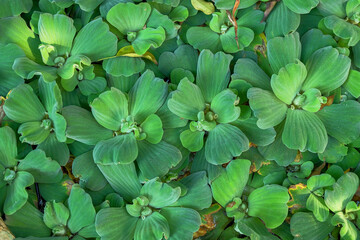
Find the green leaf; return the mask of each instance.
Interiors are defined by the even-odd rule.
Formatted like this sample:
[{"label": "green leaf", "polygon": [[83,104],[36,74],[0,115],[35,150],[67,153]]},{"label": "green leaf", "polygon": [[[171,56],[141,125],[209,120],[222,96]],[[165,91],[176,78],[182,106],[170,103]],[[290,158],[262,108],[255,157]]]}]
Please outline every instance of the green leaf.
[{"label": "green leaf", "polygon": [[215,10],[215,5],[214,7],[213,3],[205,1],[206,0],[191,0],[191,3],[192,5],[195,9],[200,11],[207,15],[208,15],[212,14]]},{"label": "green leaf", "polygon": [[337,45],[336,41],[333,39],[331,35],[325,35],[321,30],[317,29],[311,29],[302,36],[301,40],[302,48],[301,55],[301,59],[303,62],[307,62],[307,61],[311,56],[313,53],[322,48],[329,46],[336,47]]},{"label": "green leaf", "polygon": [[74,2],[78,4],[83,11],[87,12],[91,12],[95,10],[104,0],[74,0]]},{"label": "green leaf", "polygon": [[146,141],[138,141],[139,155],[138,153],[137,162],[138,166],[141,172],[145,178],[150,179],[157,177],[161,177],[168,173],[169,169],[176,166],[180,162],[182,158],[181,153],[176,147],[164,141],[161,141],[157,144],[152,144]]},{"label": "green leaf", "polygon": [[269,77],[252,59],[246,58],[241,58],[239,59],[238,59],[234,67],[234,73],[231,77],[233,78],[231,79],[240,79],[244,80],[249,83],[254,87],[261,88],[265,90],[271,90],[270,82],[270,78]]},{"label": "green leaf", "polygon": [[160,27],[164,28],[166,35],[166,39],[170,39],[176,37],[177,33],[177,29],[175,26],[174,22],[170,19],[168,15],[164,15],[159,12],[156,8],[154,8],[151,13],[146,25],[148,29],[149,28],[156,28]]},{"label": "green leaf", "polygon": [[[198,171],[200,172],[192,173],[186,177],[178,181],[185,186],[187,190],[185,195],[180,197],[177,202],[175,202],[172,206],[191,208],[197,210],[201,210],[207,208],[209,208],[212,202],[212,195],[210,187],[208,184],[208,179],[205,171]],[[193,200],[196,199],[196,201]]]},{"label": "green leaf", "polygon": [[284,3],[291,11],[300,14],[307,14],[314,8],[319,4],[319,0],[285,0]]},{"label": "green leaf", "polygon": [[145,62],[140,58],[121,56],[109,59],[105,59],[103,62],[103,67],[106,72],[110,74],[118,77],[120,76],[124,76],[129,77],[144,70],[145,66]]},{"label": "green leaf", "polygon": [[193,239],[193,233],[199,229],[201,223],[201,219],[199,213],[193,209],[187,208],[170,207],[166,207],[161,210],[161,214],[166,218],[169,224],[170,230],[171,235],[169,239],[174,240],[189,240]]},{"label": "green leaf", "polygon": [[45,108],[49,114],[50,115],[54,114],[53,113],[61,111],[61,110],[63,106],[61,92],[59,87],[54,80],[54,82],[47,82],[42,78],[41,77],[38,81],[39,93],[40,98]]},{"label": "green leaf", "polygon": [[186,78],[181,80],[178,86],[176,91],[172,94],[170,99],[168,100],[167,104],[171,112],[182,118],[192,120],[198,120],[197,116],[199,112],[205,110],[205,102],[204,98],[200,89],[196,84],[192,83]]},{"label": "green leaf", "polygon": [[342,226],[340,232],[341,239],[347,240],[358,239],[360,233],[356,226],[345,216],[343,212],[338,212],[331,218],[331,222],[333,225],[337,225],[341,224]]},{"label": "green leaf", "polygon": [[28,187],[34,184],[34,180],[33,176],[29,173],[24,171],[18,171],[16,174],[15,178],[11,184],[7,187],[7,192],[6,199],[4,203],[4,213],[8,215],[12,215],[13,214],[25,205],[28,199],[28,193],[26,189]]},{"label": "green leaf", "polygon": [[234,126],[229,124],[218,124],[214,129],[209,132],[208,138],[205,144],[205,155],[208,162],[217,165],[223,164],[228,162],[239,155],[243,152],[249,149],[249,141],[245,135],[241,130]]},{"label": "green leaf", "polygon": [[343,19],[333,15],[329,16],[328,16],[323,19],[323,23],[326,28],[332,30],[336,36],[346,40],[348,46],[354,46],[359,42],[360,38],[360,30],[357,26],[352,24],[352,23],[346,21],[346,19]]},{"label": "green leaf", "polygon": [[10,43],[11,44],[4,45],[0,44],[0,80],[1,78],[0,85],[0,95],[2,96],[6,96],[9,91],[24,82],[23,78],[22,78],[16,74],[12,68],[14,60],[20,57],[25,57],[25,55],[22,49],[18,46],[14,44]]},{"label": "green leaf", "polygon": [[191,71],[194,75],[196,73],[196,69],[198,58],[198,53],[192,46],[188,45],[181,45],[173,52],[164,52],[160,55],[159,59],[159,63],[158,67],[161,72],[167,76],[170,76],[170,74],[174,69],[179,68],[180,68]]},{"label": "green leaf", "polygon": [[93,156],[93,152],[92,151],[88,151],[75,158],[72,165],[72,173],[73,173],[75,177],[80,178],[80,185],[84,186],[89,189],[93,191],[98,191],[105,187],[107,183],[106,179],[104,177],[94,162]]},{"label": "green leaf", "polygon": [[37,148],[42,150],[47,154],[45,155],[56,161],[62,166],[64,166],[68,161],[70,157],[70,155],[68,147],[66,143],[64,142],[59,142],[56,138],[55,134],[51,133],[50,133],[48,137],[41,143],[37,146]]},{"label": "green leaf", "polygon": [[104,92],[90,104],[92,113],[96,120],[104,127],[111,130],[115,131],[119,130],[123,120],[128,116],[128,103],[127,98],[124,93],[119,90],[115,88],[111,88],[111,90]]},{"label": "green leaf", "polygon": [[127,212],[125,208],[106,208],[101,210],[100,210],[96,216],[96,231],[100,236],[102,240],[125,240],[132,239],[134,235],[136,226],[140,218],[131,217]]},{"label": "green leaf", "polygon": [[17,142],[15,133],[10,127],[6,126],[0,128],[0,139],[3,139],[0,143],[0,165],[1,165],[6,168],[15,166],[17,163],[16,157],[18,153],[17,150]]},{"label": "green leaf", "polygon": [[278,99],[272,92],[258,88],[250,88],[247,93],[247,98],[248,96],[250,106],[254,113],[254,114],[258,119],[257,123],[258,127],[262,129],[266,129],[277,125],[282,122],[285,117],[288,108],[286,104]]},{"label": "green leaf", "polygon": [[[325,107],[320,111],[316,114],[324,124],[328,134],[344,144],[348,144],[352,142],[358,138],[360,133],[360,104],[355,101],[346,101],[339,104],[334,104]],[[341,128],[338,127],[341,126]]]},{"label": "green leaf", "polygon": [[90,22],[81,29],[75,38],[73,46],[71,52],[72,55],[85,55],[90,58],[93,62],[97,61],[103,58],[110,57],[115,55],[117,50],[117,39],[115,35],[109,31],[109,28],[107,24],[103,22],[101,18],[99,18]]},{"label": "green leaf", "polygon": [[226,88],[229,82],[230,75],[230,71],[229,67],[230,63],[233,58],[231,55],[224,54],[223,52],[219,52],[214,54],[209,50],[204,50],[200,52],[197,69],[197,77],[196,75],[197,84],[201,90],[203,94],[204,98],[207,103],[210,103],[216,95]]},{"label": "green leaf", "polygon": [[138,156],[138,148],[137,144],[136,139],[133,133],[118,135],[112,138],[105,140],[103,140],[96,144],[94,151],[94,159],[95,163],[104,165],[119,164],[127,164],[133,162]]},{"label": "green leaf", "polygon": [[134,199],[140,195],[141,184],[138,178],[134,163],[129,164],[107,165],[98,164],[98,167],[113,189],[118,193],[126,200],[130,202]]},{"label": "green leaf", "polygon": [[180,139],[183,146],[187,149],[192,152],[196,152],[201,150],[203,147],[204,143],[204,139],[205,131],[196,131],[194,132],[189,129],[188,129],[180,133]]},{"label": "green leaf", "polygon": [[293,149],[298,149],[302,152],[306,150],[316,153],[321,153],[325,150],[328,140],[328,136],[324,125],[320,119],[316,114],[302,110],[296,110],[288,109],[287,116],[282,137],[283,142],[288,148]]},{"label": "green leaf", "polygon": [[291,218],[291,225],[290,229],[292,234],[295,238],[293,239],[300,240],[314,240],[323,239],[327,238],[334,228],[330,221],[331,218],[326,219],[326,221],[322,222],[317,221],[312,213],[302,212],[296,212]]},{"label": "green leaf", "polygon": [[100,93],[104,91],[107,85],[107,82],[105,78],[101,77],[95,77],[94,79],[90,80],[85,79],[79,82],[78,85],[78,86],[80,90],[83,95],[88,96],[92,94],[96,94]]},{"label": "green leaf", "polygon": [[142,30],[151,12],[151,6],[147,3],[133,4],[135,3],[119,3],[111,8],[108,13],[106,18],[108,22],[112,25],[123,34],[126,34],[130,32],[136,32]]},{"label": "green leaf", "polygon": [[323,222],[329,217],[329,210],[326,205],[323,199],[323,198],[320,197],[315,195],[316,194],[310,194],[307,200],[306,204],[306,208],[311,211],[312,211],[315,217],[318,221]]},{"label": "green leaf", "polygon": [[50,133],[50,129],[46,129],[40,121],[35,121],[37,122],[28,122],[21,124],[17,132],[21,135],[19,139],[21,142],[25,142],[30,144],[32,145],[36,145],[41,143],[48,137]]},{"label": "green leaf", "polygon": [[32,60],[36,61],[40,63],[41,61],[41,56],[38,47],[40,45],[40,41],[32,31],[28,27],[25,21],[20,16],[16,17],[2,18],[0,21],[0,31],[2,34],[0,41],[1,44],[13,43],[19,46],[24,52],[26,56]]},{"label": "green leaf", "polygon": [[148,116],[140,126],[142,130],[146,135],[146,140],[151,143],[154,144],[156,144],[160,142],[162,138],[164,132],[162,127],[162,123],[160,117],[155,114],[152,114]]},{"label": "green leaf", "polygon": [[285,121],[283,121],[283,122],[274,128],[276,132],[276,136],[274,142],[267,146],[263,147],[258,147],[259,152],[263,155],[265,159],[270,160],[275,160],[278,165],[283,166],[287,166],[294,161],[297,155],[297,150],[290,149],[285,146],[282,140],[282,134],[284,129],[284,125]]},{"label": "green leaf", "polygon": [[229,53],[234,53],[238,52],[242,50],[250,45],[254,38],[254,33],[250,28],[244,27],[238,27],[237,34],[238,39],[236,42],[235,33],[235,28],[231,27],[225,34],[221,34],[220,37],[221,42],[224,52]]},{"label": "green leaf", "polygon": [[359,98],[360,96],[360,83],[359,85],[360,79],[360,72],[355,70],[350,70],[350,72],[347,80],[343,86],[350,94],[356,98]]},{"label": "green leaf", "polygon": [[325,162],[330,163],[337,163],[342,161],[345,155],[346,156],[348,153],[348,147],[347,147],[342,143],[339,142],[339,141],[332,137],[329,137],[329,139],[328,143],[324,152],[320,154],[318,154],[319,159],[320,159]]},{"label": "green leaf", "polygon": [[[14,235],[18,237],[26,237],[30,236],[39,237],[47,237],[51,235],[51,231],[44,223],[43,218],[43,214],[35,207],[31,203],[26,202],[26,204],[19,210],[15,214],[6,216],[6,224]],[[31,219],[31,221],[28,220]]]},{"label": "green leaf", "polygon": [[289,195],[287,189],[281,186],[277,185],[266,185],[251,192],[248,199],[248,214],[254,217],[258,217],[263,220],[267,228],[273,229],[281,225],[287,216],[288,212],[287,202],[289,201]]},{"label": "green leaf", "polygon": [[241,159],[237,159],[232,161],[227,165],[226,169],[222,169],[221,174],[211,182],[211,186],[214,198],[218,203],[224,207],[229,203],[236,197],[241,197],[244,189],[248,181],[251,162],[248,160]]},{"label": "green leaf", "polygon": [[147,239],[160,240],[164,238],[169,238],[170,234],[170,228],[166,218],[159,213],[158,212],[154,212],[149,216],[148,216],[144,219],[140,219],[137,223],[137,225],[135,231],[134,239],[137,240]]},{"label": "green leaf", "polygon": [[23,84],[12,90],[4,104],[4,110],[7,116],[13,120],[19,123],[23,123],[33,121],[38,121],[42,120],[45,115],[45,110],[42,104],[37,97],[32,88],[29,85]]},{"label": "green leaf", "polygon": [[112,131],[102,127],[100,124],[98,124],[90,112],[84,109],[77,106],[68,106],[62,109],[62,114],[65,118],[67,123],[67,128],[66,133],[67,137],[71,138],[80,142],[90,145],[94,145],[98,142],[102,140],[111,138],[113,135]]},{"label": "green leaf", "polygon": [[92,203],[91,197],[78,185],[73,185],[71,191],[70,195],[68,199],[68,206],[70,213],[70,217],[67,225],[72,233],[76,233],[82,229],[82,228],[94,223],[96,214],[95,209]]},{"label": "green leaf", "polygon": [[299,34],[296,32],[282,37],[276,37],[268,41],[267,46],[267,53],[269,62],[272,69],[274,73],[279,73],[280,69],[284,67],[290,63],[296,63],[301,56],[301,44]]},{"label": "green leaf", "polygon": [[70,213],[63,203],[57,203],[54,201],[50,202],[47,202],[44,209],[44,217],[43,215],[44,222],[48,228],[53,229],[58,226],[61,225],[66,226],[68,220],[70,216]]},{"label": "green leaf", "polygon": [[318,50],[310,57],[306,63],[306,66],[308,70],[308,76],[303,85],[301,90],[305,91],[312,88],[318,88],[322,93],[329,92],[341,86],[347,79],[351,63],[351,61],[346,55],[339,54],[338,50],[333,48],[329,46]]},{"label": "green leaf", "polygon": [[151,47],[156,48],[160,47],[165,40],[166,37],[164,28],[160,27],[156,28],[147,28],[138,32],[136,39],[132,42],[132,45],[134,49],[137,54],[142,55],[146,53],[149,49]]},{"label": "green leaf", "polygon": [[45,44],[55,46],[58,56],[69,54],[71,49],[73,40],[76,32],[76,30],[73,24],[73,20],[65,15],[57,14],[53,15],[46,13],[40,15],[38,26],[39,30],[39,37],[41,42]]},{"label": "green leaf", "polygon": [[168,87],[166,83],[162,79],[156,78],[153,72],[147,69],[141,76],[130,91],[129,94],[130,114],[134,117],[137,122],[142,122],[150,115],[154,113],[162,106],[166,99],[168,92]]},{"label": "green leaf", "polygon": [[39,75],[43,77],[43,79],[47,82],[51,82],[55,81],[58,77],[56,68],[51,67],[38,64],[35,62],[26,57],[19,57],[21,58],[17,58],[14,62],[13,68],[14,72],[23,78],[28,79],[32,79],[35,75]]},{"label": "green leaf", "polygon": [[240,115],[240,107],[237,106],[238,101],[238,97],[230,90],[229,89],[225,89],[214,97],[211,103],[211,110],[219,116],[215,120],[219,123],[229,123],[234,121],[238,119]]},{"label": "green leaf", "polygon": [[338,179],[336,183],[333,185],[333,189],[332,190],[326,189],[325,192],[324,199],[327,206],[331,210],[334,212],[342,211],[345,207],[348,202],[350,202],[356,192],[359,185],[359,179],[357,175],[351,172],[349,172],[344,175]]},{"label": "green leaf", "polygon": [[253,237],[255,239],[277,240],[278,238],[271,234],[265,226],[261,221],[260,219],[254,218],[245,218],[236,222],[235,230],[242,234]]},{"label": "green leaf", "polygon": [[[186,33],[186,37],[190,45],[191,45],[196,49],[200,50],[208,49],[212,51],[213,52],[217,52],[222,50],[222,47],[219,34],[213,31],[208,27],[190,27]],[[207,36],[204,39],[203,36]]]},{"label": "green leaf", "polygon": [[248,137],[249,141],[257,145],[258,146],[266,146],[274,142],[276,134],[274,128],[262,129],[259,128],[256,123],[257,122],[257,118],[253,117],[251,117],[245,120],[235,120],[237,121],[230,123],[233,125],[237,127]]},{"label": "green leaf", "polygon": [[181,192],[181,191],[180,187],[178,187],[174,188],[169,185],[165,183],[159,182],[157,179],[153,179],[145,183],[140,192],[141,196],[146,196],[149,200],[149,205],[155,208],[162,208],[170,205],[177,201],[180,196]]},{"label": "green leaf", "polygon": [[[86,79],[85,71],[87,67],[91,70],[94,66],[91,66],[91,59],[84,55],[73,55],[66,59],[66,61],[64,65],[59,68],[57,72],[60,77],[63,78],[62,82],[67,81],[69,81],[67,88],[64,84],[62,84],[66,91],[72,91],[75,87],[78,82],[78,73],[77,69],[81,69],[82,71],[83,77],[85,77]],[[93,79],[94,75],[90,73],[92,76]],[[74,78],[74,80],[71,79]]]},{"label": "green leaf", "polygon": [[20,15],[22,13],[28,13],[31,9],[33,5],[33,4],[32,0],[3,0],[1,3],[0,18],[16,16]]},{"label": "green leaf", "polygon": [[[269,16],[267,20],[267,24],[265,29],[265,33],[268,39],[289,34],[290,33],[296,31],[300,24],[300,15],[292,11],[288,8],[287,7],[284,2],[277,3],[274,9]],[[278,23],[283,23],[281,24]]]},{"label": "green leaf", "polygon": [[284,67],[280,69],[278,75],[274,74],[271,78],[271,86],[275,95],[281,100],[287,104],[290,105],[295,97],[299,92],[307,74],[306,66],[301,62],[297,60],[295,63],[289,63]]},{"label": "green leaf", "polygon": [[309,190],[313,191],[313,192],[321,188],[328,187],[332,186],[335,182],[335,180],[331,175],[324,173],[326,174],[316,175],[315,175],[309,178],[307,182],[307,186]]},{"label": "green leaf", "polygon": [[188,120],[180,117],[171,112],[168,106],[168,101],[172,96],[175,91],[174,91],[170,93],[169,94],[165,102],[162,106],[157,112],[156,114],[159,116],[162,122],[163,128],[164,129],[184,127],[188,122]]},{"label": "green leaf", "polygon": [[18,166],[18,170],[23,171],[27,171],[25,172],[31,173],[37,183],[54,183],[58,182],[62,179],[63,175],[60,165],[56,161],[46,157],[45,153],[39,149],[38,150],[34,150],[29,153],[23,160],[21,160]]}]

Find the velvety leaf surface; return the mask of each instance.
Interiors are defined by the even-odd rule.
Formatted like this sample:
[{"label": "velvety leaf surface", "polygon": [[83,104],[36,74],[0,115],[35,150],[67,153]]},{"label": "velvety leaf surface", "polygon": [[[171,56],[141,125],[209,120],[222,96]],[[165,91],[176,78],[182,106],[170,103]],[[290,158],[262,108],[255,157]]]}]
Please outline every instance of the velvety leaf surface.
[{"label": "velvety leaf surface", "polygon": [[220,204],[224,207],[236,197],[241,197],[243,191],[247,183],[249,177],[249,173],[251,162],[248,160],[241,159],[237,159],[230,162],[228,166],[222,172],[219,176],[212,181],[211,186],[213,194],[214,199]]},{"label": "velvety leaf surface", "polygon": [[17,152],[17,144],[15,132],[10,128],[10,127],[7,126],[0,128],[0,139],[3,139],[0,143],[0,164],[4,167],[11,167],[16,165],[17,164],[17,160],[15,159],[18,153]]},{"label": "velvety leaf surface", "polygon": [[142,187],[140,193],[142,196],[146,196],[149,200],[149,205],[156,208],[162,208],[170,205],[177,201],[178,198],[180,197],[181,191],[180,187],[173,188],[167,184],[157,181],[157,179],[153,179],[149,181]]},{"label": "velvety leaf surface", "polygon": [[251,216],[258,217],[265,222],[266,227],[271,229],[280,226],[285,219],[287,215],[288,211],[287,202],[289,201],[289,197],[287,189],[281,186],[275,185],[266,185],[266,186],[259,188],[255,190],[249,195],[248,202],[249,215]]},{"label": "velvety leaf surface", "polygon": [[283,142],[288,148],[293,149],[298,149],[301,151],[309,150],[311,152],[317,153],[321,153],[325,150],[328,140],[328,136],[325,127],[323,123],[316,114],[312,113],[302,110],[296,110],[288,109],[287,116],[282,137]]},{"label": "velvety leaf surface", "polygon": [[210,163],[218,165],[229,162],[234,157],[238,156],[249,148],[249,140],[241,130],[232,125],[228,124],[218,124],[213,130],[209,132],[208,138],[205,144],[205,154],[206,158]]},{"label": "velvety leaf surface", "polygon": [[159,213],[157,212],[153,212],[152,214],[144,219],[139,219],[135,231],[134,239],[136,240],[149,239],[160,240],[164,238],[162,237],[169,238],[170,234],[170,228],[166,218]]},{"label": "velvety leaf surface", "polygon": [[254,111],[254,115],[258,118],[257,124],[260,129],[266,129],[277,125],[282,122],[286,115],[288,108],[286,104],[278,99],[272,92],[258,88],[251,88],[248,90],[247,97],[248,97],[251,109]]}]

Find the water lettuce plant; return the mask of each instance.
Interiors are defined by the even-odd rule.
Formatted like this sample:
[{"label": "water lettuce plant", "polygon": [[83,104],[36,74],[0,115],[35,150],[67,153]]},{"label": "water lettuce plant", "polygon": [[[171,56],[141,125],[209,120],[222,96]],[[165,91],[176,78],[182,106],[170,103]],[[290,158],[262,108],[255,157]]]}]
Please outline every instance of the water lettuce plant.
[{"label": "water lettuce plant", "polygon": [[230,240],[248,239],[253,240],[355,240],[360,238],[360,0],[100,0],[0,0],[0,240],[7,240]]}]

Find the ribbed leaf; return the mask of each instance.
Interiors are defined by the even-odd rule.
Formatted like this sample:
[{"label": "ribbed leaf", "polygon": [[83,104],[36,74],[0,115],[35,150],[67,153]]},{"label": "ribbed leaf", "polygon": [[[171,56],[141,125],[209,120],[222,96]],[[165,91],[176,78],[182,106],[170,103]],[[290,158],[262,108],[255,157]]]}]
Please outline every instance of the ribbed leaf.
[{"label": "ribbed leaf", "polygon": [[17,150],[17,142],[15,133],[10,127],[6,126],[1,128],[0,129],[0,139],[3,139],[0,143],[0,165],[1,165],[6,168],[16,166],[17,162],[16,157],[18,153]]},{"label": "ribbed leaf", "polygon": [[254,87],[263,88],[261,89],[267,90],[271,90],[270,82],[270,78],[269,77],[252,59],[246,58],[240,58],[236,63],[234,67],[234,74],[232,75],[232,79],[242,79],[249,83]]},{"label": "ribbed leaf", "polygon": [[158,212],[153,212],[152,214],[144,219],[140,219],[137,224],[135,231],[134,240],[140,240],[147,239],[160,240],[164,237],[165,239],[169,238],[170,234],[170,228],[168,223],[165,217],[163,216]]},{"label": "ribbed leaf", "polygon": [[336,212],[341,211],[345,209],[347,203],[350,202],[356,192],[359,185],[359,179],[357,175],[351,172],[349,172],[344,175],[338,179],[336,183],[333,185],[333,189],[331,190],[329,189],[325,190],[325,195],[324,199],[327,206],[331,211]]},{"label": "ribbed leaf", "polygon": [[38,121],[42,120],[45,115],[45,110],[42,104],[30,86],[25,84],[22,84],[12,90],[4,104],[4,110],[7,116],[11,119],[19,123],[23,123],[33,121]]},{"label": "ribbed leaf", "polygon": [[[288,8],[286,6],[284,2],[277,3],[274,9],[269,16],[270,17],[266,20],[267,24],[265,29],[265,33],[268,39],[275,37],[282,36],[290,33],[296,31],[300,24],[300,15],[292,11]],[[278,24],[281,23],[283,24]]]},{"label": "ribbed leaf", "polygon": [[268,41],[267,48],[267,53],[269,62],[272,69],[274,73],[278,73],[280,69],[284,67],[290,63],[295,63],[301,56],[301,44],[298,32],[296,32],[282,37],[277,37],[272,39]]},{"label": "ribbed leaf", "polygon": [[156,144],[160,142],[163,136],[163,132],[164,134],[162,123],[160,118],[155,114],[150,114],[140,126],[142,130],[146,135],[146,140],[151,143],[154,144]]},{"label": "ribbed leaf", "polygon": [[95,163],[103,165],[120,164],[127,164],[133,162],[137,158],[138,154],[138,148],[136,139],[133,133],[128,133],[130,134],[125,134],[119,135],[109,139],[101,141],[97,143],[94,149],[94,159]]},{"label": "ribbed leaf", "polygon": [[247,97],[248,97],[251,109],[254,111],[254,115],[258,118],[257,124],[260,129],[266,129],[277,125],[282,122],[285,117],[288,108],[286,104],[278,99],[272,92],[258,88],[251,88],[248,90]]},{"label": "ribbed leaf", "polygon": [[328,134],[336,139],[341,142],[347,144],[352,142],[358,138],[360,134],[360,104],[355,101],[346,101],[339,104],[332,104],[331,106],[327,106],[317,113],[317,115],[324,124]]},{"label": "ribbed leaf", "polygon": [[281,186],[277,185],[267,185],[256,189],[249,195],[248,202],[249,215],[254,217],[258,217],[265,222],[266,227],[272,229],[277,227],[281,225],[287,216],[288,212],[287,202],[289,201],[289,195],[287,189]]},{"label": "ribbed leaf", "polygon": [[71,49],[73,40],[76,32],[76,30],[73,24],[73,20],[65,15],[57,14],[53,15],[46,13],[40,15],[38,26],[40,41],[45,44],[51,45],[55,47],[59,56],[66,55],[64,54],[69,54]]},{"label": "ribbed leaf", "polygon": [[103,240],[125,240],[132,239],[134,235],[136,225],[139,219],[131,216],[128,214],[125,208],[104,208],[97,213],[96,220],[96,230],[97,232]]},{"label": "ribbed leaf", "polygon": [[220,175],[212,181],[211,186],[214,198],[218,203],[224,207],[229,203],[236,197],[241,197],[244,189],[248,181],[251,162],[248,160],[241,159],[237,159],[230,162]]},{"label": "ribbed leaf", "polygon": [[86,25],[80,30],[75,39],[71,52],[72,55],[84,55],[90,58],[94,62],[99,60],[103,58],[110,57],[115,55],[117,50],[117,39],[115,35],[109,31],[109,28],[107,24],[103,22],[101,18],[92,21]]},{"label": "ribbed leaf", "polygon": [[119,3],[110,9],[108,13],[106,18],[108,22],[119,30],[122,34],[126,34],[129,32],[137,32],[143,28],[151,12],[151,6],[147,3],[133,4],[135,3]]},{"label": "ribbed leaf", "polygon": [[104,127],[111,130],[115,131],[119,130],[123,120],[128,116],[128,103],[127,98],[124,93],[119,90],[115,88],[111,88],[111,90],[104,92],[97,98],[91,103],[91,107],[92,113],[96,120]]},{"label": "ribbed leaf", "polygon": [[348,76],[351,63],[351,61],[346,55],[339,54],[338,50],[331,47],[326,47],[316,51],[308,60],[306,63],[306,66],[308,70],[308,76],[303,85],[301,89],[305,91],[312,88],[317,88],[323,93],[331,91],[341,86],[346,80]]},{"label": "ribbed leaf", "polygon": [[290,10],[296,13],[301,14],[306,14],[308,13],[319,4],[319,0],[285,0],[284,3]]},{"label": "ribbed leaf", "polygon": [[148,70],[141,75],[129,93],[129,98],[130,114],[134,117],[136,121],[140,123],[144,121],[149,115],[154,113],[162,106],[165,101],[167,97],[168,91],[168,86],[162,79],[156,78],[153,72]]},{"label": "ribbed leaf", "polygon": [[205,155],[208,162],[218,165],[226,163],[238,156],[243,152],[249,149],[249,141],[245,135],[241,130],[234,126],[229,124],[218,124],[214,129],[210,131],[205,145]]},{"label": "ribbed leaf", "polygon": [[297,60],[295,63],[289,63],[284,67],[280,69],[278,75],[274,74],[271,79],[271,86],[274,93],[278,98],[287,104],[290,105],[295,97],[299,92],[307,74],[306,66],[301,62]]},{"label": "ribbed leaf", "polygon": [[162,141],[157,144],[152,144],[146,141],[138,141],[139,154],[137,158],[137,163],[140,170],[144,177],[148,179],[151,179],[155,177],[161,177],[168,173],[169,169],[175,166],[180,162],[182,158],[181,153],[176,147],[164,141]]},{"label": "ribbed leaf", "polygon": [[318,222],[312,213],[300,212],[298,212],[292,216],[291,221],[291,227],[290,227],[292,235],[296,238],[293,239],[300,240],[312,240],[325,239],[328,235],[334,228],[330,221],[331,218],[329,218],[324,222]]},{"label": "ribbed leaf", "polygon": [[226,89],[221,92],[217,94],[214,98],[211,103],[211,109],[217,116],[216,121],[219,123],[229,123],[234,121],[238,119],[240,115],[240,107],[236,106],[238,102],[238,98],[231,90],[227,89]]},{"label": "ribbed leaf", "polygon": [[345,89],[349,92],[350,92],[350,94],[356,98],[359,98],[360,96],[360,83],[359,85],[360,79],[360,72],[355,70],[350,70],[350,73],[348,78],[344,85],[343,85]]},{"label": "ribbed leaf", "polygon": [[151,47],[156,48],[160,47],[165,40],[166,37],[164,28],[160,27],[156,28],[147,28],[138,32],[136,39],[132,42],[132,45],[134,49],[137,54],[142,55],[146,53],[149,49]]},{"label": "ribbed leaf", "polygon": [[90,112],[84,109],[77,106],[68,106],[62,109],[62,114],[65,118],[67,123],[67,128],[66,133],[67,137],[71,138],[83,143],[90,145],[94,145],[98,142],[102,140],[111,138],[113,135],[112,131],[102,127],[100,124],[98,124]]},{"label": "ribbed leaf", "polygon": [[210,103],[216,95],[226,88],[229,82],[230,74],[229,64],[233,57],[222,52],[214,54],[209,50],[203,50],[200,54],[198,62],[196,79],[197,83],[203,94],[204,98],[207,103]]},{"label": "ribbed leaf", "polygon": [[181,192],[181,191],[180,187],[178,187],[174,188],[169,185],[165,183],[159,182],[157,179],[153,179],[145,183],[140,192],[141,196],[146,196],[149,200],[149,205],[155,208],[162,208],[170,205],[177,201],[180,196]]},{"label": "ribbed leaf", "polygon": [[311,152],[317,153],[321,153],[325,150],[328,140],[327,132],[323,123],[315,113],[308,112],[303,110],[296,110],[288,109],[284,130],[282,137],[283,142],[288,148],[293,149],[298,149],[301,151],[309,150]]},{"label": "ribbed leaf", "polygon": [[123,198],[129,202],[140,195],[141,185],[136,172],[135,165],[132,163],[128,164],[106,165],[98,164],[98,167],[113,189],[123,197]]},{"label": "ribbed leaf", "polygon": [[70,216],[69,220],[67,224],[69,228],[72,233],[76,233],[84,227],[94,223],[96,213],[90,195],[85,192],[79,185],[73,185],[71,191],[68,201],[68,207],[70,212]]}]

